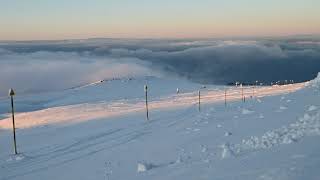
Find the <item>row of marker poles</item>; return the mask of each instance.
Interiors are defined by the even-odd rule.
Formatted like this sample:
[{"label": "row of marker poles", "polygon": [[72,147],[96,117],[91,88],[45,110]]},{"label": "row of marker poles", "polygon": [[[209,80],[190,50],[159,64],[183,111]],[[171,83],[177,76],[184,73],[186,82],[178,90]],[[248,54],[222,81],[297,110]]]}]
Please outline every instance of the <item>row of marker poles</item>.
[{"label": "row of marker poles", "polygon": [[[149,115],[148,98],[148,86],[146,85],[144,86],[145,96],[145,102],[146,114],[146,118],[149,122]],[[246,99],[244,92],[243,84],[241,83],[236,82],[236,86],[240,85],[241,91],[241,98],[244,103]],[[201,92],[199,89],[198,94],[198,110],[200,113],[201,109]],[[253,85],[252,97],[254,98],[256,94],[255,95],[255,90],[257,87],[258,80],[257,82],[256,80],[254,87]],[[224,92],[224,94],[225,108],[227,105],[227,87]],[[177,87],[177,94],[179,94],[179,90]],[[14,142],[15,140],[15,129],[14,131]],[[14,123],[14,115],[12,115],[13,117],[13,125]],[[13,110],[12,108],[12,112],[13,114]],[[15,146],[15,150],[16,152],[16,148]],[[12,105],[13,107],[13,104]]]},{"label": "row of marker poles", "polygon": [[[144,88],[145,91],[145,95],[146,111],[147,120],[149,120],[148,103],[148,88],[146,84]],[[247,101],[244,93],[244,88],[242,83],[236,82],[236,86],[238,87],[238,85],[240,86],[241,90],[241,98],[243,102]],[[258,81],[255,81],[255,85],[253,85],[252,90],[252,98],[253,98],[257,95],[256,90],[256,89],[258,86]],[[201,93],[199,89],[198,94],[198,110],[200,113],[201,109]],[[227,107],[227,88],[225,88],[224,95],[225,107]],[[180,93],[179,88],[177,88],[176,93],[178,94]],[[289,81],[293,84],[295,82],[292,80]],[[271,83],[271,87],[273,84],[274,83]],[[286,83],[288,82],[286,81],[285,81]],[[278,84],[277,82],[276,84]]]},{"label": "row of marker poles", "polygon": [[[17,154],[18,154],[16,142],[16,130],[15,125],[14,108],[14,104],[13,97],[15,94],[14,90],[12,89],[9,90],[9,95],[11,99],[11,109],[12,115],[13,133],[14,153]],[[146,85],[144,86],[145,96],[146,116],[147,121],[149,121],[149,116],[148,99],[148,86]],[[199,89],[198,94],[198,110],[200,113],[201,109],[201,93]],[[243,85],[241,84],[240,83],[242,96],[242,101],[245,102],[245,98],[243,90]],[[227,89],[225,89],[224,97],[225,101],[225,108],[227,105]],[[258,81],[256,81],[256,86],[253,87],[253,98],[255,95],[255,88],[257,85]],[[177,93],[179,93],[179,89],[177,89]],[[292,82],[293,84],[293,81]],[[236,84],[237,86],[237,83]]]}]

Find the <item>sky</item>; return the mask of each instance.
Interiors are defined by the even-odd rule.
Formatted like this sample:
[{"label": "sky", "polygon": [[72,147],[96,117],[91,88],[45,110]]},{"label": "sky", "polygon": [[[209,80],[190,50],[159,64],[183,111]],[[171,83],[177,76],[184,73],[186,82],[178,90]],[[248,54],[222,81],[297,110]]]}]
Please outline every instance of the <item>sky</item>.
[{"label": "sky", "polygon": [[200,38],[223,37],[246,36],[281,36],[303,34],[320,34],[320,0],[314,0],[204,0],[110,0],[26,0],[0,0],[0,40],[42,40],[75,39],[104,37],[113,38]]}]

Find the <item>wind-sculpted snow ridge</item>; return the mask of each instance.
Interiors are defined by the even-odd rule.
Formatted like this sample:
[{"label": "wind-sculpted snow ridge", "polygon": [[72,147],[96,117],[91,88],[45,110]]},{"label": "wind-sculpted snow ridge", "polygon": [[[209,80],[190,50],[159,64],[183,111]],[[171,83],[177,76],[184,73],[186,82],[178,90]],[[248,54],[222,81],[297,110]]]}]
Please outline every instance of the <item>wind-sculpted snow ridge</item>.
[{"label": "wind-sculpted snow ridge", "polygon": [[320,88],[320,72],[319,72],[316,78],[310,81],[310,83],[311,87]]},{"label": "wind-sculpted snow ridge", "polygon": [[309,136],[320,135],[320,111],[312,113],[305,113],[303,117],[296,122],[278,129],[269,131],[260,137],[256,136],[253,136],[248,139],[243,139],[241,143],[231,145],[227,144],[222,146],[223,151],[222,152],[222,158],[226,158],[226,152],[235,156],[258,150],[271,148],[283,144],[290,144],[296,142],[300,140],[305,136]]}]

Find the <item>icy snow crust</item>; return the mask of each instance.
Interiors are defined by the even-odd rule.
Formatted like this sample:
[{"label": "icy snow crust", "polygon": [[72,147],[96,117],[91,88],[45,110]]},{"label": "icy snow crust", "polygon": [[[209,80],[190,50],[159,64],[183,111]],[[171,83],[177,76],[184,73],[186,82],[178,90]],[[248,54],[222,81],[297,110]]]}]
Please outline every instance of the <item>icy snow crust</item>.
[{"label": "icy snow crust", "polygon": [[[243,91],[247,96],[245,103],[241,101],[241,92],[239,88],[228,88],[229,95],[227,105],[224,104],[224,87],[209,86],[201,91],[203,96],[200,113],[198,109],[197,90],[203,86],[185,81],[149,78],[147,82],[150,86],[150,119],[148,123],[145,118],[143,86],[147,80],[126,80],[98,83],[75,89],[44,95],[39,97],[31,96],[18,100],[17,105],[22,105],[27,112],[31,105],[35,103],[36,111],[20,113],[16,116],[18,128],[17,130],[18,156],[12,155],[12,135],[9,115],[5,112],[1,113],[0,128],[0,180],[15,179],[31,180],[38,179],[54,180],[59,179],[127,179],[136,180],[164,179],[169,180],[220,179],[224,180],[237,179],[255,180],[260,179],[298,180],[305,179],[317,179],[320,175],[320,145],[319,141],[320,129],[320,82],[318,78],[307,83],[291,85],[256,88],[255,94],[260,94],[250,99],[253,89],[249,87]],[[7,100],[0,100],[0,107],[6,107]],[[175,94],[178,87],[180,94]],[[123,94],[128,95],[124,99]]]}]

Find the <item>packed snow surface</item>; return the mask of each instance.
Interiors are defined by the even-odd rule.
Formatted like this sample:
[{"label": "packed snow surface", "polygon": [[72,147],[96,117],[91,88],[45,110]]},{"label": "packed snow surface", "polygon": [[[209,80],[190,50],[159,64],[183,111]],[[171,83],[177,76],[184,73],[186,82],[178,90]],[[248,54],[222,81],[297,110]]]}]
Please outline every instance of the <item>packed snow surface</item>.
[{"label": "packed snow surface", "polygon": [[[320,98],[319,83],[317,79],[310,82],[279,86],[243,87],[245,102],[242,101],[242,87],[204,86],[186,81],[162,79],[149,77],[145,79],[123,79],[111,81],[100,81],[87,85],[59,92],[15,97],[17,112],[16,116],[18,155],[13,155],[11,122],[9,100],[5,98],[0,100],[0,146],[0,180],[19,179],[24,180],[45,179],[49,180],[64,179],[106,179],[110,180],[127,179],[192,180],[197,179],[243,179],[247,180],[268,179],[317,179],[320,175],[320,145],[319,141],[320,129]],[[149,110],[150,120],[146,121],[145,103],[143,86],[148,83]],[[198,89],[201,91],[200,108],[198,102]]]},{"label": "packed snow surface", "polygon": [[[17,128],[27,128],[46,125],[54,123],[66,123],[86,121],[94,119],[98,119],[138,112],[141,112],[145,110],[145,103],[143,98],[136,98],[132,99],[119,99],[107,101],[97,101],[89,103],[78,103],[80,104],[62,106],[45,109],[33,112],[22,113],[17,116]],[[199,98],[196,92],[190,92],[164,97],[156,98],[149,103],[150,110],[157,110],[182,107],[190,106],[190,105],[198,103]],[[225,98],[225,92],[222,90],[213,89],[213,90],[204,89],[200,97],[202,103],[212,103],[226,101],[224,100],[231,101],[242,99],[242,94],[240,88],[228,88],[227,95]],[[279,93],[286,93],[297,90],[305,86],[303,82],[298,84],[284,86],[264,87],[253,89],[253,87],[249,87],[243,88],[244,96],[253,98],[254,93],[258,96],[256,97],[278,94]],[[10,117],[0,121],[0,128],[10,129],[12,125]],[[254,111],[243,108],[242,114],[252,114]],[[281,105],[280,110],[284,110],[287,108]],[[113,93],[116,94],[117,89],[112,89]],[[91,96],[89,93],[83,95]],[[96,96],[95,92],[91,92],[95,96]],[[62,105],[67,103],[62,101]],[[57,102],[49,102],[53,104]],[[92,84],[96,86],[96,83]],[[110,93],[109,91],[104,93]],[[129,94],[133,92],[128,92]],[[143,92],[141,94],[143,97]]]}]

